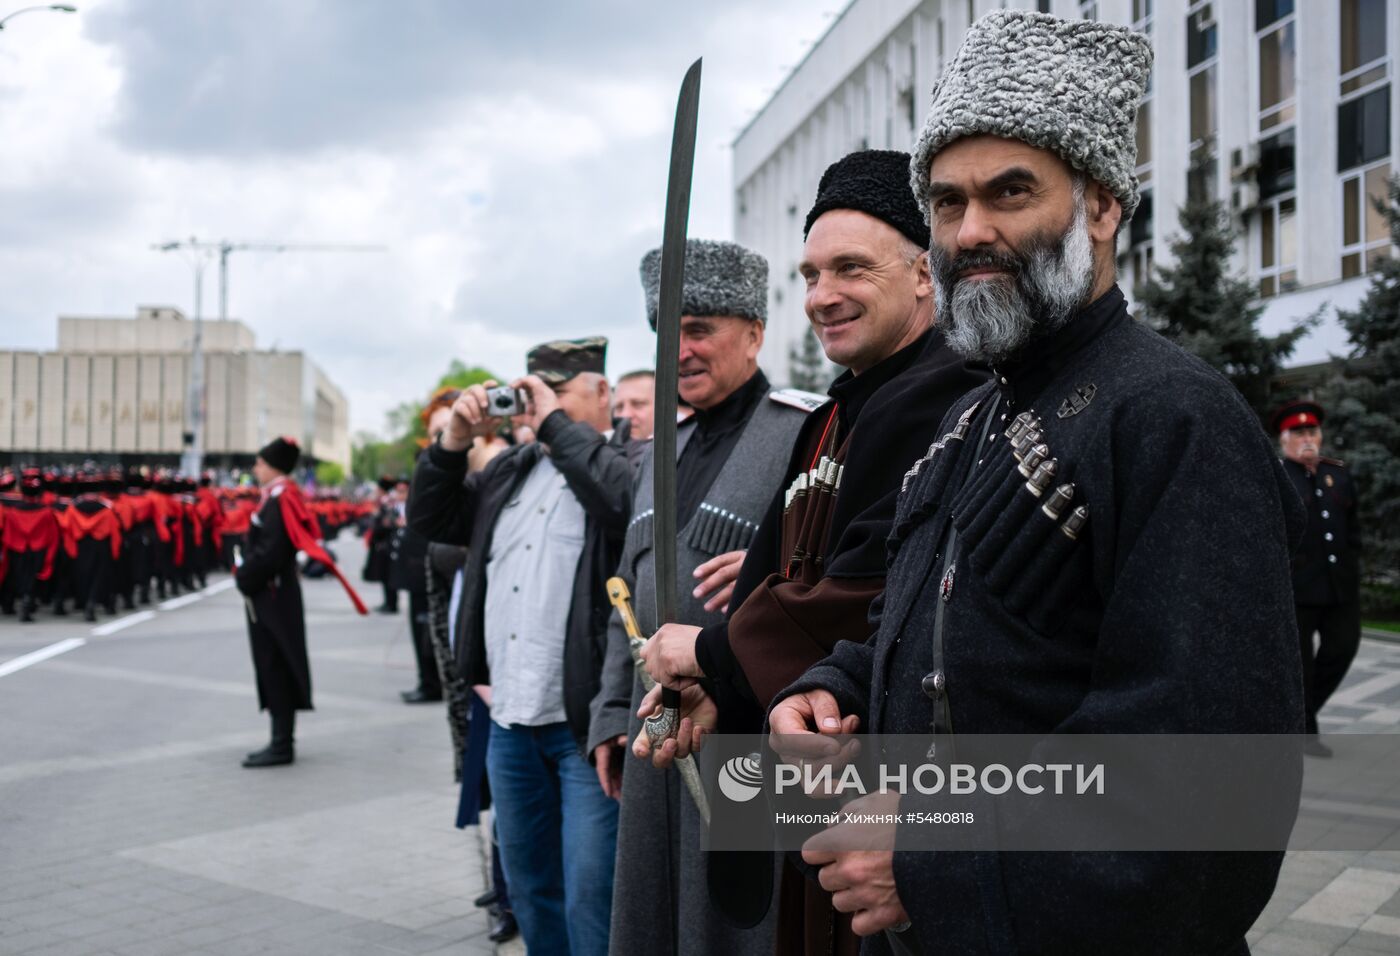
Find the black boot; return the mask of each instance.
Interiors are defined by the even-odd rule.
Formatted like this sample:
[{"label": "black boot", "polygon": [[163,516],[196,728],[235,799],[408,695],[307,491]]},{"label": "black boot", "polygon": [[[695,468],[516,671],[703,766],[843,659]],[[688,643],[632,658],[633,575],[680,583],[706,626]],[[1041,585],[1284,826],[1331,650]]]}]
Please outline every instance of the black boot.
[{"label": "black boot", "polygon": [[93,623],[97,620],[96,615],[95,605],[89,603],[84,610],[84,622]]},{"label": "black boot", "polygon": [[266,748],[248,754],[241,765],[246,768],[264,767],[291,764],[294,760],[294,736],[295,712],[271,715],[271,741]]},{"label": "black boot", "polygon": [[19,619],[20,623],[32,623],[34,619],[33,615],[35,603],[31,597],[25,597],[21,602],[19,612]]}]

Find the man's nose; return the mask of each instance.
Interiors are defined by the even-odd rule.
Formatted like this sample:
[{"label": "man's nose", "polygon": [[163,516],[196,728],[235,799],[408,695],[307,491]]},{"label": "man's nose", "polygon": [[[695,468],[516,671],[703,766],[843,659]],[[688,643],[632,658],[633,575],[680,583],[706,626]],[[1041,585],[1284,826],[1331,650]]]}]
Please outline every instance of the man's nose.
[{"label": "man's nose", "polygon": [[957,235],[959,249],[970,249],[994,244],[998,235],[990,217],[978,202],[969,202],[965,208]]}]

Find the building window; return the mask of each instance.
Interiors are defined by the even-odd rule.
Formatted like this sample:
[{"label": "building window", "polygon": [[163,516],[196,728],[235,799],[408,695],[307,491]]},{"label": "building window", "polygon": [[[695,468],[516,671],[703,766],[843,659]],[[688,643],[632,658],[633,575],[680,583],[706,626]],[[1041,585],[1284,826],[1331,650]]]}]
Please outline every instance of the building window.
[{"label": "building window", "polygon": [[1268,200],[1296,188],[1296,132],[1292,128],[1260,141],[1258,181],[1260,200]]},{"label": "building window", "polygon": [[1256,30],[1261,30],[1294,13],[1294,0],[1256,0],[1255,4],[1256,20]]},{"label": "building window", "polygon": [[1380,259],[1390,254],[1390,241],[1389,226],[1385,216],[1374,206],[1377,200],[1384,202],[1388,200],[1388,180],[1391,170],[1388,162],[1383,162],[1342,179],[1343,227],[1341,266],[1343,278],[1351,278],[1374,270]]},{"label": "building window", "polygon": [[[1290,14],[1284,18],[1272,20],[1267,26],[1261,21],[1258,25],[1259,103],[1259,131],[1264,132],[1293,121],[1296,110],[1296,54],[1295,17]],[[1260,14],[1266,6],[1273,12],[1285,4],[1277,1],[1259,0]]]},{"label": "building window", "polygon": [[1141,191],[1139,204],[1128,227],[1129,255],[1132,271],[1133,288],[1138,288],[1147,282],[1150,276],[1153,259],[1153,194],[1151,190]]},{"label": "building window", "polygon": [[1386,47],[1387,28],[1386,17],[1386,0],[1342,0],[1340,7],[1340,93],[1344,95],[1355,93],[1387,78],[1389,63]]},{"label": "building window", "polygon": [[1140,182],[1149,182],[1152,177],[1152,111],[1153,99],[1147,96],[1140,104],[1136,119],[1136,174]]},{"label": "building window", "polygon": [[1343,171],[1381,158],[1389,154],[1390,126],[1390,88],[1387,84],[1343,101],[1338,108],[1338,170]]},{"label": "building window", "polygon": [[1051,0],[1038,0],[1037,8],[1039,13],[1047,14],[1051,13],[1051,7],[1052,5]]},{"label": "building window", "polygon": [[1217,35],[1213,3],[1195,0],[1188,9],[1187,20],[1188,99],[1190,148],[1187,181],[1188,199],[1213,199],[1217,192],[1218,164],[1215,152],[1217,125],[1216,95]]},{"label": "building window", "polygon": [[1153,7],[1152,0],[1132,0],[1132,17],[1131,24],[1133,29],[1149,36],[1152,32],[1152,21]]},{"label": "building window", "polygon": [[1213,4],[1208,2],[1194,4],[1188,14],[1187,37],[1187,63],[1188,69],[1194,68],[1215,57],[1217,50],[1217,28],[1213,13]]},{"label": "building window", "polygon": [[1297,244],[1296,201],[1294,196],[1290,195],[1262,204],[1260,210],[1259,296],[1265,298],[1295,289],[1297,285]]},{"label": "building window", "polygon": [[1081,0],[1080,5],[1080,14],[1082,19],[1097,21],[1099,18],[1098,4],[1097,0]]}]

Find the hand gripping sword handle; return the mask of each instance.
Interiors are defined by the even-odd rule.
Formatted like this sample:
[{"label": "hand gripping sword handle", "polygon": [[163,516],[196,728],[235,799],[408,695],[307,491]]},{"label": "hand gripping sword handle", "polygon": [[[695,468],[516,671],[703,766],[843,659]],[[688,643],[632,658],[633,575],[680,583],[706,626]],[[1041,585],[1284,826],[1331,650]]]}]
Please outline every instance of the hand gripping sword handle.
[{"label": "hand gripping sword handle", "polygon": [[[645,668],[640,658],[640,650],[644,642],[631,605],[629,588],[621,576],[608,579],[606,588],[610,602],[619,613],[627,635],[634,666],[645,691],[649,692],[656,683]],[[676,760],[676,766],[704,822],[708,825],[710,818],[709,807],[697,766],[692,756]],[[663,702],[663,712],[659,717],[649,718],[643,723],[653,747],[672,735],[679,724],[679,691],[673,691],[676,699],[675,707],[670,710],[670,732],[656,734],[652,726],[667,721],[668,709]]]}]

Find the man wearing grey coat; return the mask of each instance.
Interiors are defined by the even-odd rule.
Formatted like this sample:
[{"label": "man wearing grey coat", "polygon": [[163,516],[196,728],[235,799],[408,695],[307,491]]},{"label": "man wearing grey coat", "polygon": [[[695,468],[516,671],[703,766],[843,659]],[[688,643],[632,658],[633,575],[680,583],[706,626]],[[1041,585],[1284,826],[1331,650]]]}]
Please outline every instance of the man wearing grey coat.
[{"label": "man wearing grey coat", "polygon": [[[767,263],[761,256],[734,243],[691,240],[687,244],[679,359],[679,393],[697,412],[679,426],[677,441],[677,566],[678,622],[701,626],[719,622],[744,555],[785,468],[788,452],[808,410],[799,395],[772,392],[757,364],[766,319]],[[641,953],[769,956],[773,949],[773,917],[745,930],[730,926],[709,907],[699,814],[675,769],[657,770],[650,762],[623,756],[642,728],[636,712],[643,697],[620,616],[612,613],[600,690],[593,703],[589,743],[604,790],[621,800],[610,952],[619,956]],[[645,635],[657,631],[652,530],[654,514],[652,447],[644,452],[634,492],[634,508],[618,573],[629,585],[639,626]],[[660,250],[653,250],[641,262],[650,322],[656,328]]]}]

